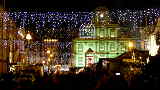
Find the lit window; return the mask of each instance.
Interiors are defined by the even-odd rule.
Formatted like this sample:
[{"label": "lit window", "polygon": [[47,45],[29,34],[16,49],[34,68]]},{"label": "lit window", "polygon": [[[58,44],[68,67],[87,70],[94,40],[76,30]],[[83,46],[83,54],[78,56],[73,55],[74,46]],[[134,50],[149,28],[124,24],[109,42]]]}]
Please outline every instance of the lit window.
[{"label": "lit window", "polygon": [[105,49],[105,43],[101,42],[100,43],[99,50],[102,51],[106,50]]},{"label": "lit window", "polygon": [[78,57],[78,63],[79,65],[83,65],[83,57]]},{"label": "lit window", "polygon": [[81,44],[76,45],[78,46],[78,52],[83,52],[83,45]]},{"label": "lit window", "polygon": [[115,37],[115,30],[111,29],[110,32],[110,37]]},{"label": "lit window", "polygon": [[111,42],[110,44],[110,48],[112,51],[116,49],[115,44],[115,42]]},{"label": "lit window", "polygon": [[101,29],[99,32],[100,33],[100,37],[104,37],[104,30]]}]

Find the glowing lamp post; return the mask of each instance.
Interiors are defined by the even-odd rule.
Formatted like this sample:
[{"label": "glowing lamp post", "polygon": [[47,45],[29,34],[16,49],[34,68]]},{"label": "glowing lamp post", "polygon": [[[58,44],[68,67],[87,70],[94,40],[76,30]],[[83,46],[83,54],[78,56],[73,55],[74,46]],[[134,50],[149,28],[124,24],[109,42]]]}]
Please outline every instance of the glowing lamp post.
[{"label": "glowing lamp post", "polygon": [[27,41],[28,40],[31,40],[32,38],[30,34],[28,33],[26,36]]},{"label": "glowing lamp post", "polygon": [[135,53],[133,49],[134,49],[134,43],[131,41],[130,40],[128,45],[130,52],[131,50],[132,56],[132,58],[135,62]]},{"label": "glowing lamp post", "polygon": [[30,34],[31,33],[27,33],[26,37],[27,43],[27,49],[28,47],[27,52],[27,63],[29,60],[29,51],[28,48],[29,50],[28,45],[29,42],[32,38]]},{"label": "glowing lamp post", "polygon": [[48,57],[48,62],[47,60],[48,68],[48,72],[50,72],[50,63],[51,59],[50,58],[54,55],[50,54],[52,52],[49,50],[48,49],[46,53],[49,55],[47,55]]},{"label": "glowing lamp post", "polygon": [[134,46],[133,42],[130,41],[128,45],[130,51],[131,50],[135,47]]}]

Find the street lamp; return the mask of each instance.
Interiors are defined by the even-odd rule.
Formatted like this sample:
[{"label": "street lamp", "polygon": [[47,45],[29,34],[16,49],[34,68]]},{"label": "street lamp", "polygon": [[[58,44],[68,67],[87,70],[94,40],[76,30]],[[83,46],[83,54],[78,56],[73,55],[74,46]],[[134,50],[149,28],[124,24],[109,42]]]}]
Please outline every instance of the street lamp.
[{"label": "street lamp", "polygon": [[52,52],[49,50],[47,50],[46,54],[47,52],[48,62],[47,60],[48,69],[48,73],[50,69],[49,70],[49,65],[51,64],[49,64],[51,60],[50,58],[52,54],[49,54]]},{"label": "street lamp", "polygon": [[128,46],[129,50],[131,50],[131,52],[134,47],[134,45],[132,41],[129,41]]},{"label": "street lamp", "polygon": [[27,43],[27,57],[28,55],[27,60],[28,63],[29,59],[29,49],[28,47],[29,43],[28,45],[29,42],[32,38],[30,34],[31,33],[27,33],[26,37]]},{"label": "street lamp", "polygon": [[53,54],[50,54],[50,57],[53,57]]},{"label": "street lamp", "polygon": [[29,32],[26,36],[27,41],[28,40],[31,40],[32,38]]}]

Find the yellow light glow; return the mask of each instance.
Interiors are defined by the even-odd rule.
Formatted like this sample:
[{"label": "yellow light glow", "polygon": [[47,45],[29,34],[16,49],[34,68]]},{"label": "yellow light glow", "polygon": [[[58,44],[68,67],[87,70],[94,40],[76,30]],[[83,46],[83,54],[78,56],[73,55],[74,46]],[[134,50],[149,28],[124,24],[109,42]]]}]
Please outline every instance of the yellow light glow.
[{"label": "yellow light glow", "polygon": [[24,37],[24,35],[23,34],[19,29],[18,33],[23,39]]},{"label": "yellow light glow", "polygon": [[50,50],[47,50],[47,53],[50,54]]},{"label": "yellow light glow", "polygon": [[55,39],[44,39],[44,42],[57,42],[59,40]]},{"label": "yellow light glow", "polygon": [[101,13],[100,16],[102,19],[104,17],[103,13]]},{"label": "yellow light glow", "polygon": [[130,41],[128,45],[129,48],[132,49],[134,47],[133,42]]},{"label": "yellow light glow", "polygon": [[147,64],[150,62],[149,57],[147,59]]},{"label": "yellow light glow", "polygon": [[51,54],[50,57],[53,57],[53,54]]},{"label": "yellow light glow", "polygon": [[48,62],[50,62],[50,58],[48,58]]},{"label": "yellow light glow", "polygon": [[42,61],[43,65],[45,62],[46,61]]},{"label": "yellow light glow", "polygon": [[156,39],[155,35],[151,35],[149,38],[148,42],[148,46],[147,47],[149,51],[149,53],[151,56],[155,56],[156,55],[159,48],[159,45],[156,44]]},{"label": "yellow light glow", "polygon": [[76,74],[80,74],[79,73],[84,71],[84,68],[79,69],[76,73]]},{"label": "yellow light glow", "polygon": [[12,52],[9,52],[9,62],[12,63]]},{"label": "yellow light glow", "polygon": [[30,34],[28,33],[26,36],[27,41],[28,40],[31,40],[32,38]]},{"label": "yellow light glow", "polygon": [[59,67],[61,67],[61,65],[55,65],[54,68]]}]

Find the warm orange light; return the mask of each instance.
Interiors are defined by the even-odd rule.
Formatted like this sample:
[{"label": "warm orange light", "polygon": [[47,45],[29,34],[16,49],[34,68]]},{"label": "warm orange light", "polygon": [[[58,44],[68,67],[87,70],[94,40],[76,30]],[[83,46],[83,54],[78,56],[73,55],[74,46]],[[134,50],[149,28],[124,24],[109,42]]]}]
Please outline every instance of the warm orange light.
[{"label": "warm orange light", "polygon": [[30,34],[28,33],[26,36],[27,41],[28,40],[31,40],[32,38]]},{"label": "warm orange light", "polygon": [[133,42],[130,41],[128,45],[129,49],[132,49],[134,46]]},{"label": "warm orange light", "polygon": [[50,57],[53,57],[53,54],[51,54]]},{"label": "warm orange light", "polygon": [[47,50],[47,53],[50,54],[50,50]]},{"label": "warm orange light", "polygon": [[100,16],[102,19],[104,17],[103,13],[101,13]]},{"label": "warm orange light", "polygon": [[48,62],[50,62],[50,58],[48,58]]},{"label": "warm orange light", "polygon": [[22,32],[22,31],[19,30],[18,33],[23,39],[24,37],[24,36]]},{"label": "warm orange light", "polygon": [[42,61],[43,65],[45,62],[46,61]]},{"label": "warm orange light", "polygon": [[55,39],[44,39],[44,42],[57,42],[59,40]]}]

